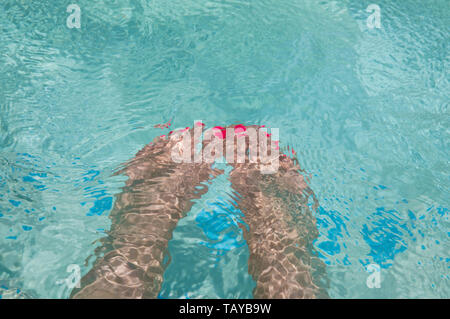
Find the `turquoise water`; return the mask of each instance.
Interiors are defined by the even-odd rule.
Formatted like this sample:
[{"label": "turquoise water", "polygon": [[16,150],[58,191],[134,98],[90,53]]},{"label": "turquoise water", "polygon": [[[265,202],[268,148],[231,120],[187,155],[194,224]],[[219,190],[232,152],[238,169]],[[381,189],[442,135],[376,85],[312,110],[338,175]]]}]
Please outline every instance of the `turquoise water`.
[{"label": "turquoise water", "polygon": [[[68,277],[67,266],[77,264],[84,275],[94,262],[94,250],[110,225],[108,214],[125,178],[110,174],[154,137],[168,132],[152,126],[173,119],[173,127],[187,127],[199,119],[210,126],[236,123],[261,124],[280,129],[280,144],[295,148],[301,165],[311,176],[310,183],[321,205],[316,214],[320,235],[315,245],[327,267],[330,298],[411,298],[450,298],[449,219],[449,52],[450,6],[448,0],[360,1],[316,1],[296,0],[224,1],[185,0],[39,1],[1,0],[0,5],[0,296],[9,297],[67,298],[71,290],[59,281]],[[230,185],[225,177],[214,182],[209,193],[197,202],[175,232],[169,247],[172,256],[160,294],[161,298],[239,297],[248,299],[255,284],[247,273],[248,250],[239,227],[241,213],[223,207]],[[81,8],[81,29],[69,29],[66,25],[67,5],[76,2]],[[381,7],[381,29],[368,29],[366,7],[373,2]],[[368,264],[380,265],[381,287],[370,289],[366,284]]]}]

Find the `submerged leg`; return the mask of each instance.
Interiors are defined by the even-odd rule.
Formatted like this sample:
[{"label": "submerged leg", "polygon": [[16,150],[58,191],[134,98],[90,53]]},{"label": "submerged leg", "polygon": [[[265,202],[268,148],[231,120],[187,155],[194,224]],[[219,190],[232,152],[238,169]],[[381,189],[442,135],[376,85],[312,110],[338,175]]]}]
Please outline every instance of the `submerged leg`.
[{"label": "submerged leg", "polygon": [[318,280],[324,273],[324,265],[314,254],[312,244],[318,233],[315,221],[307,204],[309,191],[300,174],[297,172],[280,168],[278,173],[271,175],[263,175],[257,168],[246,165],[236,167],[231,173],[230,177],[234,190],[241,196],[238,205],[244,215],[244,220],[248,226],[243,232],[250,251],[249,266],[249,272],[257,283],[254,293],[254,298],[316,298],[327,297]]},{"label": "submerged leg", "polygon": [[142,149],[123,171],[129,178],[121,194],[117,196],[114,208],[110,215],[112,225],[107,237],[103,242],[101,249],[105,253],[103,257],[97,259],[94,266],[81,280],[81,289],[75,289],[72,293],[72,298],[156,298],[161,287],[163,275],[166,264],[168,242],[172,236],[172,232],[178,222],[190,209],[193,204],[192,200],[198,198],[207,191],[207,187],[204,183],[221,172],[211,169],[210,165],[204,164],[175,163],[171,157],[171,150],[177,141],[175,137],[156,138],[154,143]]},{"label": "submerged leg", "polygon": [[[249,228],[243,227],[244,233],[250,252],[249,265],[249,272],[257,283],[254,293],[254,298],[326,298],[327,294],[320,279],[325,278],[325,264],[316,256],[313,246],[313,242],[318,236],[316,222],[311,210],[318,206],[313,193],[300,174],[300,167],[290,158],[282,154],[276,158],[279,162],[279,167],[273,174],[262,174],[261,163],[250,163],[247,157],[245,163],[235,164],[230,176],[232,187],[239,195],[238,206],[244,214],[244,220]],[[269,138],[267,142],[269,148],[272,143]],[[307,204],[310,200],[312,208]]]}]

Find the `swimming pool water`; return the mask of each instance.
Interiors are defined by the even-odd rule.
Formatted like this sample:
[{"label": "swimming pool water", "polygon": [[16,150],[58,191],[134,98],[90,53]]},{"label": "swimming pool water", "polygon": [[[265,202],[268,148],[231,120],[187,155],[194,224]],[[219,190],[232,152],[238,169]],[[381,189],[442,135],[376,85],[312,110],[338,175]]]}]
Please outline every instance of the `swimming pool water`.
[{"label": "swimming pool water", "polygon": [[[234,1],[228,0],[150,0],[72,1],[81,7],[81,29],[69,29],[66,24],[68,2],[5,0],[0,2],[0,293],[1,297],[67,298],[71,291],[62,281],[69,276],[68,265],[79,265],[83,275],[93,265],[95,248],[110,226],[108,215],[125,178],[111,173],[156,136],[169,132],[152,126],[172,120],[174,127],[192,126],[196,119],[209,125],[262,124],[280,129],[280,145],[294,148],[321,206],[315,213],[320,235],[314,244],[327,266],[328,292],[331,298],[449,298],[449,132],[449,50],[450,6],[447,0],[420,1],[354,0],[333,1],[289,0]],[[213,182],[208,193],[198,200],[186,218],[181,220],[168,247],[171,256],[160,298],[250,298],[254,283],[247,272],[248,249],[239,226],[241,213],[225,206],[230,186],[225,175]],[[381,8],[381,28],[368,29],[366,8],[374,2]],[[366,283],[371,263],[380,266],[381,288],[369,288]]]}]

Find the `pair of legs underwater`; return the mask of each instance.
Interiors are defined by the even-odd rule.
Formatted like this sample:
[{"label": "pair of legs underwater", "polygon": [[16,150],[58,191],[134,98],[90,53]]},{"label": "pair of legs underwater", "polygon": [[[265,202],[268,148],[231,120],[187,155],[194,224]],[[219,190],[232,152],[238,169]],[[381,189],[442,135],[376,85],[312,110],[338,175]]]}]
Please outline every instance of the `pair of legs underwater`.
[{"label": "pair of legs underwater", "polygon": [[[185,216],[197,199],[207,192],[209,182],[224,171],[214,168],[209,160],[196,163],[177,162],[173,160],[172,152],[180,143],[180,134],[158,137],[140,151],[119,173],[128,175],[128,179],[122,192],[117,196],[115,205],[110,215],[112,225],[107,237],[102,240],[102,244],[97,250],[98,257],[93,267],[81,280],[81,287],[72,291],[71,298],[156,298],[161,288],[168,252],[168,243],[179,220]],[[321,279],[325,279],[325,267],[314,252],[313,243],[318,234],[316,223],[311,211],[318,205],[313,193],[304,180],[296,160],[281,153],[277,171],[272,174],[262,174],[260,162],[250,162],[247,157],[245,163],[229,163],[232,167],[229,177],[237,201],[233,204],[242,211],[247,226],[241,225],[249,250],[248,272],[257,283],[252,295],[256,298],[326,298],[327,294]],[[192,150],[199,143],[192,129],[185,128],[186,133],[192,136]],[[200,145],[204,151],[210,142],[202,140]],[[247,155],[250,141],[246,139],[245,147]],[[256,129],[261,126],[248,126]],[[238,128],[233,125],[228,128]]]}]

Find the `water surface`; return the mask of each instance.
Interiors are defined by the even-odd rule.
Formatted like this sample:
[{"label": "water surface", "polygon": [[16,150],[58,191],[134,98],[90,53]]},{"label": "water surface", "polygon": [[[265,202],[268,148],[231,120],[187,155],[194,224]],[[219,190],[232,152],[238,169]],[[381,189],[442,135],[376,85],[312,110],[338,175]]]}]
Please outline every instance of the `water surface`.
[{"label": "water surface", "polygon": [[[381,9],[381,29],[368,29],[366,22],[368,1],[261,0],[255,1],[154,0],[76,1],[82,11],[81,29],[66,28],[66,2],[5,0],[0,3],[0,295],[66,299],[71,290],[59,281],[68,277],[67,266],[79,264],[83,275],[92,266],[94,250],[110,225],[108,217],[116,194],[124,184],[124,177],[112,177],[112,172],[156,136],[169,132],[152,126],[172,119],[174,128],[190,126],[198,119],[209,125],[262,124],[280,129],[281,145],[295,148],[302,166],[311,176],[310,183],[321,205],[316,214],[320,235],[315,245],[326,265],[330,281],[329,296],[337,298],[413,298],[450,298],[449,269],[449,91],[449,34],[450,8],[447,0],[376,1]],[[248,251],[235,218],[240,216],[219,204],[226,199],[229,183],[225,177],[216,183],[180,223],[169,246],[172,257],[160,298],[249,297],[255,284],[247,274]],[[369,289],[366,284],[369,264],[379,264],[381,271],[381,288]]]}]

